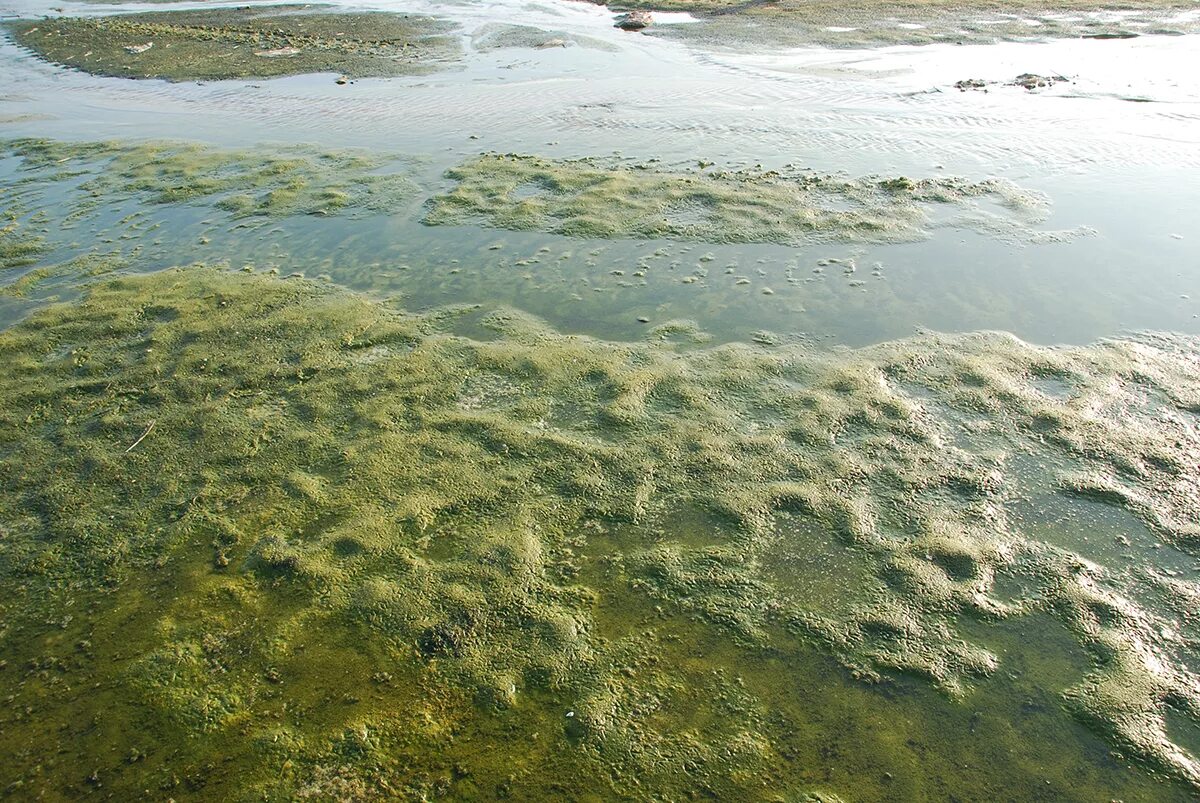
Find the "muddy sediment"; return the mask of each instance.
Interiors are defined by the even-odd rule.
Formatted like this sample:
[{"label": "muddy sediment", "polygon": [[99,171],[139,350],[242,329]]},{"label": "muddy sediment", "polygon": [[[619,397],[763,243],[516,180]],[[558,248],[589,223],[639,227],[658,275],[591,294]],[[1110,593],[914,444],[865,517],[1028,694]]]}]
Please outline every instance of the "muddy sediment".
[{"label": "muddy sediment", "polygon": [[[1004,334],[928,336],[856,350],[613,343],[560,334],[518,312],[490,312],[471,323],[487,340],[454,333],[480,312],[458,307],[415,316],[306,280],[196,267],[99,283],[80,302],[47,307],[0,335],[0,583],[9,589],[4,631],[5,687],[20,699],[6,714],[5,738],[51,746],[57,732],[40,724],[97,682],[117,719],[134,710],[145,733],[183,735],[186,747],[143,743],[85,773],[70,759],[48,775],[20,758],[4,778],[19,788],[223,789],[233,778],[204,756],[237,754],[238,793],[361,797],[478,790],[515,795],[550,782],[573,795],[602,778],[608,794],[765,796],[855,792],[821,787],[803,765],[803,736],[771,713],[774,693],[750,669],[769,655],[827,654],[866,689],[917,680],[954,705],[1004,683],[1010,660],[986,634],[1011,622],[1052,620],[1084,656],[1077,674],[1060,674],[1037,689],[1127,757],[1185,787],[1200,788],[1200,770],[1167,723],[1200,715],[1188,648],[1200,634],[1177,600],[1200,595],[1195,579],[1200,400],[1194,339],[1160,336],[1066,349],[1036,348]],[[1009,507],[1033,491],[1087,499],[1132,517],[1148,534],[1111,567],[1028,530]],[[506,726],[527,746],[531,772],[504,775],[472,746],[492,745]],[[843,585],[772,556],[806,548],[846,575]],[[954,781],[985,795],[998,781],[984,773]],[[692,660],[706,689],[703,703],[686,692]],[[710,657],[683,659],[675,645],[704,643]],[[1184,557],[1179,569],[1162,570],[1162,548]],[[883,774],[856,782],[867,796]],[[444,768],[431,756],[458,756]]]},{"label": "muddy sediment", "polygon": [[97,75],[177,81],[265,78],[331,71],[349,77],[412,75],[426,73],[457,59],[459,44],[449,34],[454,26],[425,16],[381,13],[313,13],[301,5],[251,8],[153,12],[142,14],[85,17],[57,17],[11,23],[8,27],[17,43],[49,61]]},{"label": "muddy sediment", "polygon": [[1038,5],[993,2],[967,3],[951,0],[900,4],[891,0],[851,6],[828,2],[741,2],[734,0],[632,0],[614,6],[619,9],[672,10],[692,13],[700,19],[699,24],[657,25],[646,30],[649,34],[680,38],[710,47],[791,46],[810,45],[839,48],[905,45],[988,43],[1000,41],[1038,41],[1061,38],[1123,39],[1146,35],[1177,35],[1197,31],[1198,21],[1189,14],[1195,7],[1175,0],[1136,0],[1109,9],[1085,0],[1064,0]]}]

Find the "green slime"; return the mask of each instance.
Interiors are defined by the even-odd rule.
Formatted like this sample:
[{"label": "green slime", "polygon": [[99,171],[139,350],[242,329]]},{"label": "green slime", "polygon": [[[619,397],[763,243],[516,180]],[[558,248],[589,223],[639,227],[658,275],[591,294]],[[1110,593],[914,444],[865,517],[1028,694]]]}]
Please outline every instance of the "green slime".
[{"label": "green slime", "polygon": [[[922,773],[841,765],[835,740],[813,745],[794,723],[804,710],[860,710],[872,684],[910,696],[928,684],[942,692],[921,705],[949,712],[1003,684],[1005,633],[1043,633],[1073,658],[1036,691],[1043,710],[1059,706],[1163,782],[1164,798],[1200,789],[1200,769],[1177,724],[1200,720],[1195,661],[1197,582],[1137,552],[1117,572],[1023,531],[1007,507],[1029,484],[1127,511],[1167,548],[1194,557],[1200,516],[1199,344],[1185,337],[1148,337],[1067,349],[1036,348],[1004,334],[928,336],[856,350],[696,346],[664,329],[640,345],[561,335],[522,314],[451,307],[416,316],[318,283],[200,266],[97,283],[80,302],[45,307],[0,335],[0,684],[5,692],[3,782],[10,793],[78,796],[88,791],[240,799],[462,797],[826,799],[1053,793],[1069,798],[1112,787],[1114,775],[1079,776],[1050,788],[1026,779],[1044,772],[989,753],[974,775],[951,763],[927,778],[947,747],[921,748]],[[986,739],[1020,744],[980,702]],[[867,727],[846,736],[864,745],[895,731]],[[945,727],[960,746],[974,740],[945,713]],[[856,693],[833,679],[842,670],[863,681]],[[1046,476],[1020,468],[1031,457],[1050,467]],[[787,683],[826,678],[803,694]]]},{"label": "green slime", "polygon": [[[999,178],[974,183],[960,178],[869,177],[854,179],[788,167],[783,170],[707,170],[708,164],[686,170],[654,164],[593,159],[564,160],[513,154],[484,154],[446,172],[457,186],[430,200],[424,222],[431,225],[480,224],[514,230],[534,230],[585,238],[661,238],[719,243],[775,243],[794,245],[825,241],[902,242],[923,239],[934,222],[929,209],[939,207],[965,212],[948,224],[1006,236],[1031,236],[1020,223],[1037,223],[1045,218],[1046,200]],[[998,202],[1012,218],[987,213],[971,203],[978,198]]]},{"label": "green slime", "polygon": [[[363,152],[322,150],[303,146],[288,146],[287,153],[229,149],[179,142],[74,142],[45,139],[0,140],[0,155],[20,159],[17,187],[37,186],[57,181],[74,181],[79,186],[68,221],[127,198],[153,204],[204,203],[238,218],[277,217],[302,214],[324,216],[343,214],[365,215],[392,210],[417,192],[417,187],[403,172],[389,171],[389,159]],[[9,230],[0,230],[0,238]]]}]

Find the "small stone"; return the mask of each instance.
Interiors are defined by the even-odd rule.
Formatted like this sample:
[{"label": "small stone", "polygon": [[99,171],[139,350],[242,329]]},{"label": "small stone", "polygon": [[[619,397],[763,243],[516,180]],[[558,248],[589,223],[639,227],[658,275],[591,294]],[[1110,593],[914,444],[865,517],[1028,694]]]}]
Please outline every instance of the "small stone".
[{"label": "small stone", "polygon": [[1046,88],[1052,86],[1056,83],[1068,80],[1063,76],[1042,76],[1029,73],[1018,75],[1010,85],[1015,86],[1019,86],[1031,91],[1040,88]]},{"label": "small stone", "polygon": [[640,31],[648,27],[653,23],[653,19],[650,13],[642,10],[633,10],[617,16],[614,26],[622,30],[633,32]]}]

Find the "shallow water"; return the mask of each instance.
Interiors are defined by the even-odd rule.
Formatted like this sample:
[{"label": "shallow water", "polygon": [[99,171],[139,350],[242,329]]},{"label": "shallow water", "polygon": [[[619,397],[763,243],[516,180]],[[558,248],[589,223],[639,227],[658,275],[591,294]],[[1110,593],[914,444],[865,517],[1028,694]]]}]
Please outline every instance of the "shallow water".
[{"label": "shallow water", "polygon": [[[544,247],[574,254],[541,283],[545,299],[530,309],[567,328],[621,338],[637,336],[637,326],[620,326],[616,309],[665,306],[666,317],[694,318],[718,339],[745,339],[753,329],[799,330],[856,344],[902,336],[921,326],[948,332],[998,327],[1038,342],[1085,342],[1117,332],[1150,328],[1197,332],[1200,294],[1193,270],[1198,248],[1188,226],[1200,197],[1200,87],[1191,71],[1177,69],[1197,56],[1193,37],[890,49],[862,53],[803,51],[764,56],[694,52],[678,44],[613,32],[601,8],[534,5],[521,20],[605,41],[619,53],[581,47],[470,52],[460,67],[419,79],[366,79],[338,87],[327,77],[175,85],[86,77],[47,67],[5,45],[5,60],[18,77],[2,108],[12,135],[179,137],[233,145],[296,141],[391,151],[424,159],[423,183],[431,191],[446,185],[440,172],[481,150],[573,157],[614,152],[673,163],[699,158],[727,166],[789,163],[852,175],[1002,177],[1051,198],[1051,216],[1037,230],[1075,232],[1069,242],[998,242],[955,230],[933,230],[927,242],[879,248],[815,245],[805,248],[749,247],[705,249],[659,243],[604,243],[504,234],[519,260]],[[438,246],[441,259],[474,255],[488,233],[425,231],[405,224],[417,215],[402,214],[350,235],[336,226],[306,227],[302,259],[354,262],[356,249],[406,262]],[[696,268],[691,254],[713,251],[717,268],[735,264],[754,286],[672,286],[670,275],[627,293],[602,268],[621,269],[665,245],[676,274]],[[418,304],[435,303],[443,292],[435,272],[401,276],[386,266],[347,282],[410,294]],[[587,324],[588,314],[564,314],[573,293],[548,288],[585,279],[621,299],[602,312],[607,328]],[[1005,81],[1024,71],[1066,74],[1076,80],[1034,93],[1013,86],[963,94],[950,86],[964,76]],[[818,259],[851,256],[861,266],[883,265],[882,280],[851,288],[839,276],[813,276]],[[514,300],[513,281],[461,276],[453,281],[455,301]],[[456,6],[466,33],[509,12],[502,6]],[[599,244],[607,250],[591,267],[585,254]],[[764,320],[750,330],[736,323],[750,316]],[[1127,103],[1122,93],[1152,102]]]},{"label": "shallow water", "polygon": [[[198,418],[197,440],[228,425],[222,405],[188,397],[208,380],[187,337],[154,346],[175,320],[169,310],[111,348],[167,351],[178,396],[127,401],[121,357],[100,392],[66,375],[36,409],[5,412],[0,455],[14,471],[0,513],[5,583],[38,603],[6,603],[0,646],[12,756],[0,779],[13,797],[133,796],[152,786],[175,799],[424,797],[585,799],[839,795],[846,800],[1190,800],[1197,789],[1198,554],[1186,517],[1195,510],[1199,397],[1194,385],[1200,309],[1200,85],[1198,36],[844,50],[737,51],[615,31],[607,8],[567,2],[376,3],[353,7],[435,14],[460,24],[464,58],[429,76],[335,82],[332,75],[196,84],[99,78],[59,69],[0,41],[0,138],[191,142],[283,155],[296,146],[367,151],[415,185],[386,212],[236,218],[205,200],[159,204],[132,190],[93,201],[75,178],[52,181],[11,155],[0,159],[0,203],[49,244],[38,262],[1,273],[0,323],[18,336],[9,388],[29,361],[67,359],[71,330],[33,341],[48,302],[77,299],[98,278],[79,267],[36,272],[84,253],[119,255],[122,275],[207,261],[362,292],[373,321],[387,309],[430,314],[401,339],[314,366],[329,395],[290,389],[246,412],[255,445],[279,459],[278,475],[217,443],[213,455],[155,453],[171,422]],[[652,161],[672,170],[801,167],[850,177],[1004,179],[1049,201],[1045,219],[1030,221],[989,200],[933,209],[912,242],[747,243],[580,237],[479,225],[425,226],[429,199],[456,188],[445,172],[485,152]],[[398,478],[375,463],[344,476],[328,454],[371,453],[375,428],[421,427],[375,397],[409,348],[455,398],[424,423],[436,436]],[[133,556],[103,551],[108,589],[57,576],[45,589],[29,567],[77,557],[48,523],[77,503],[79,522],[146,533]],[[970,339],[895,344],[917,333],[1003,331],[1035,345],[1083,345],[1148,331],[1174,333],[1151,356],[1115,357],[1098,346],[1064,353]],[[127,517],[106,495],[112,486],[187,470],[207,479]],[[204,525],[164,547],[157,534],[202,508],[248,534],[227,555]],[[441,601],[415,613],[380,592],[369,617],[359,596],[404,584],[416,565]],[[493,48],[484,35],[508,21],[542,29],[568,46]],[[460,655],[455,608],[467,616],[496,605],[496,635]],[[365,493],[409,511],[385,545],[360,509]],[[488,462],[510,500],[463,494],[452,478],[479,471]],[[1087,707],[1130,678],[1140,694],[1124,713]],[[324,340],[344,336],[321,305],[297,307]],[[1002,84],[1027,71],[1071,79],[1035,92]],[[113,321],[145,315],[150,302],[115,291]],[[238,300],[273,290],[212,281],[203,291]],[[128,476],[96,455],[138,441]],[[146,10],[144,4],[64,4],[67,14]],[[6,0],[0,17],[47,14],[48,3]],[[889,604],[913,616],[918,635],[891,632]],[[215,355],[239,347],[238,333],[206,333]],[[50,410],[58,396],[82,399],[80,418]],[[491,571],[527,578],[524,601]],[[239,486],[277,490],[287,502],[255,500]],[[985,92],[954,89],[966,77],[998,82]],[[304,381],[306,353],[279,358]],[[768,523],[747,498],[767,493]],[[574,363],[597,366],[572,381]]]}]

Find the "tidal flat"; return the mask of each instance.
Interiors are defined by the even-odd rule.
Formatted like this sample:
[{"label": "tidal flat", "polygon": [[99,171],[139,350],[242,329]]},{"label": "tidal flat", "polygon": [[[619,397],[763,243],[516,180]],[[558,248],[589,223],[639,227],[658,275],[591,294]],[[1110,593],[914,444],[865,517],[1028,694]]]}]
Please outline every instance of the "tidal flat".
[{"label": "tidal flat", "polygon": [[[613,28],[612,13],[587,4],[511,2],[150,11],[72,6],[61,20],[37,0],[15,0],[22,21],[5,28],[0,63],[17,77],[0,97],[0,785],[6,799],[321,800],[1188,801],[1200,794],[1200,293],[1191,224],[1200,202],[1200,82],[1170,65],[1192,53],[1189,36],[1156,41],[1136,8],[1112,24],[1140,32],[1134,39],[885,50],[740,52],[705,42],[706,25],[798,9],[689,7],[693,37],[638,36]],[[58,24],[75,66],[21,39]],[[1026,71],[1071,77],[1033,92],[1000,83]],[[945,77],[981,76],[984,92],[959,93]],[[1111,52],[1131,57],[1120,71],[1098,71]],[[289,63],[288,72],[254,73],[257,62]],[[949,5],[920,17],[932,29]]]},{"label": "tidal flat", "polygon": [[1062,38],[1125,39],[1148,35],[1179,35],[1196,32],[1198,21],[1192,4],[1175,0],[1130,0],[1104,6],[1088,0],[1049,0],[1040,3],[955,0],[917,0],[910,2],[883,0],[852,4],[782,0],[770,2],[742,2],[738,0],[623,0],[616,8],[690,13],[700,24],[652,26],[645,33],[684,38],[719,47],[765,46],[855,48],[907,45],[986,43],[998,41],[1030,41]]},{"label": "tidal flat", "polygon": [[327,71],[350,77],[411,75],[429,71],[456,58],[457,42],[448,35],[453,27],[425,16],[381,13],[326,13],[310,11],[311,6],[281,5],[82,17],[54,17],[10,24],[14,40],[46,60],[97,75],[177,81],[265,78]]}]

